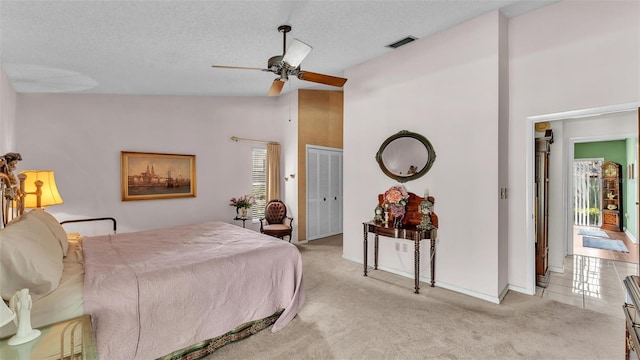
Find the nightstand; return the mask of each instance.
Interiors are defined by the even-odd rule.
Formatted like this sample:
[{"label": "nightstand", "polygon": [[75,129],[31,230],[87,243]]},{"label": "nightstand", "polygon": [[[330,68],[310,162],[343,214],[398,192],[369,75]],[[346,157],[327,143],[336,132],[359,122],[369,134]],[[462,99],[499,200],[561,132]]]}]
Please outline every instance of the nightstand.
[{"label": "nightstand", "polygon": [[46,326],[35,327],[41,331],[41,335],[36,339],[20,345],[11,346],[6,343],[10,337],[0,339],[0,359],[32,360],[65,359],[76,359],[91,360],[98,359],[95,337],[92,329],[91,318],[88,314],[75,318],[63,321]]},{"label": "nightstand", "polygon": [[245,228],[245,222],[250,219],[246,217],[241,217],[237,216],[232,220],[238,221],[242,221],[242,227]]}]

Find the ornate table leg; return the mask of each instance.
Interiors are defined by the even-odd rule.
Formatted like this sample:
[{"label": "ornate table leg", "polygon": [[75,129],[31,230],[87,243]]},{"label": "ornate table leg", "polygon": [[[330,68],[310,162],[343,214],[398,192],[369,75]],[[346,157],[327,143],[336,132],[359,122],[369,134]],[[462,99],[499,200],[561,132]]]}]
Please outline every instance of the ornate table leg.
[{"label": "ornate table leg", "polygon": [[415,294],[419,294],[419,272],[420,262],[420,239],[418,235],[414,235],[414,245],[415,249],[414,254],[414,264],[415,286]]},{"label": "ornate table leg", "polygon": [[363,231],[364,239],[363,243],[364,253],[363,263],[364,265],[364,275],[362,276],[367,276],[367,260],[368,256],[367,252],[368,244],[368,225],[364,223],[363,227]]},{"label": "ornate table leg", "polygon": [[435,245],[436,247],[436,242],[437,232],[434,230],[432,230],[430,236],[430,259],[431,281],[431,287],[435,287],[435,261],[436,257],[435,256],[436,250]]},{"label": "ornate table leg", "polygon": [[377,270],[378,268],[378,249],[379,237],[376,231],[374,239],[374,269]]}]

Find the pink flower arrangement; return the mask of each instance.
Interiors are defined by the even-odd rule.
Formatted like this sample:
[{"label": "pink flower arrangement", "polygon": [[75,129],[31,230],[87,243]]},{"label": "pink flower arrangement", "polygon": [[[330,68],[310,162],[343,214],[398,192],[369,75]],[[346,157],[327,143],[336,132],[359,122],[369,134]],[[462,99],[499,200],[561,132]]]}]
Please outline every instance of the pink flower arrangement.
[{"label": "pink flower arrangement", "polygon": [[407,205],[409,199],[409,195],[405,188],[401,185],[393,186],[385,192],[384,197],[385,207],[388,206],[392,217],[394,218],[394,225],[400,227],[402,219],[406,214],[406,210],[405,206]]},{"label": "pink flower arrangement", "polygon": [[391,215],[395,218],[402,217],[406,214],[406,210],[404,206],[402,206],[395,204],[391,204],[390,207],[390,211]]},{"label": "pink flower arrangement", "polygon": [[236,207],[236,211],[241,208],[249,208],[257,203],[253,195],[246,194],[237,198],[234,197],[230,199],[230,204],[228,205]]},{"label": "pink flower arrangement", "polygon": [[395,185],[397,186],[393,186],[385,192],[384,197],[385,202],[390,205],[395,205],[403,207],[407,204],[409,197],[408,193],[404,187],[400,185]]}]

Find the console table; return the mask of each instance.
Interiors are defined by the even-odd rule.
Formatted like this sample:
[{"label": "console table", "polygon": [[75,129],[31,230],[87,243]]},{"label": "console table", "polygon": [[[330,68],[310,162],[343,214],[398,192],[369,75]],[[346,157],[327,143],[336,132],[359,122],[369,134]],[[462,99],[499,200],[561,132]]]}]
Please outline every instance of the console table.
[{"label": "console table", "polygon": [[375,233],[374,244],[374,269],[377,270],[378,266],[378,248],[379,236],[384,236],[399,239],[413,240],[414,244],[414,264],[415,292],[417,295],[419,292],[419,277],[420,255],[420,242],[426,239],[430,239],[430,253],[431,287],[435,286],[435,259],[437,230],[421,230],[412,225],[405,225],[400,228],[395,228],[382,223],[370,222],[363,222],[364,248],[364,276],[367,276],[368,250],[368,233]]},{"label": "console table", "polygon": [[625,360],[636,359],[640,359],[640,323],[638,323],[640,312],[640,277],[633,275],[631,276],[627,276],[623,281],[626,291],[627,299],[631,302],[623,304],[623,309],[626,321],[625,322]]}]

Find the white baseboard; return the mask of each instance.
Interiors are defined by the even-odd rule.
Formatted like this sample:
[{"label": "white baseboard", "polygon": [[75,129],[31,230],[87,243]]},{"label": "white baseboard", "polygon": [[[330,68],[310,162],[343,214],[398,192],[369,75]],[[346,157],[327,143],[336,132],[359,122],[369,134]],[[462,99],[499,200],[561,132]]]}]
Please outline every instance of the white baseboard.
[{"label": "white baseboard", "polygon": [[564,266],[560,267],[550,266],[548,267],[548,271],[550,271],[558,273],[564,273]]},{"label": "white baseboard", "polygon": [[518,286],[513,285],[509,285],[508,288],[510,290],[528,295],[535,295],[535,287],[533,293],[526,288]]},{"label": "white baseboard", "polygon": [[[510,287],[506,286],[502,291],[499,296],[491,296],[468,289],[463,288],[450,284],[436,280],[435,286],[477,298],[497,304],[500,304]],[[401,271],[392,268],[388,268],[384,266],[378,265],[378,270],[382,270],[391,273],[402,276],[407,278],[414,279],[414,274],[409,272]],[[430,284],[431,280],[429,272],[428,277],[420,277],[420,282]],[[361,264],[363,264],[362,260],[348,257],[343,255],[343,259],[349,260]]]},{"label": "white baseboard", "polygon": [[627,228],[625,228],[624,231],[625,233],[630,239],[634,244],[638,244],[638,241],[634,235],[629,232]]}]

